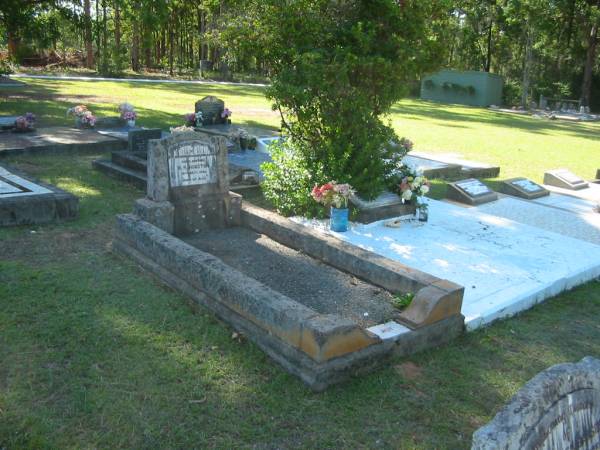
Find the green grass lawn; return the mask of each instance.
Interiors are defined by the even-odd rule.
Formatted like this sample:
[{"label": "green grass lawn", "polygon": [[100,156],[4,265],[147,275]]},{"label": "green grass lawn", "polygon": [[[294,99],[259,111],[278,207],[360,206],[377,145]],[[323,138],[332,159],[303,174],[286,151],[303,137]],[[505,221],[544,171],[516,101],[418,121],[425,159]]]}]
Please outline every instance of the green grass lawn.
[{"label": "green grass lawn", "polygon": [[[252,343],[231,338],[233,330],[205,310],[191,307],[184,297],[166,288],[128,260],[116,256],[110,251],[111,227],[116,213],[128,212],[142,192],[90,169],[94,154],[76,158],[64,156],[17,157],[8,161],[25,171],[80,196],[80,218],[66,224],[0,229],[0,449],[165,448],[380,448],[451,449],[470,448],[471,432],[488,421],[528,379],[552,364],[578,360],[587,355],[600,356],[600,283],[594,282],[561,295],[517,317],[464,336],[446,346],[406,358],[392,358],[381,370],[313,395],[299,380],[283,371]],[[414,139],[419,149],[462,152],[467,157],[501,164],[503,177],[526,175],[538,180],[544,169],[564,164],[589,179],[600,165],[599,125],[565,124],[508,116],[471,108],[440,106],[409,100],[399,103],[392,118],[400,133]],[[181,112],[191,111],[194,101],[209,93],[224,97],[238,121],[274,126],[278,123],[260,89],[238,86],[159,85],[34,81],[23,91],[1,90],[0,115],[35,111],[51,124],[70,124],[63,111],[74,103],[85,102],[101,114],[112,114],[113,105],[126,99],[138,106],[143,126],[179,125]]]}]

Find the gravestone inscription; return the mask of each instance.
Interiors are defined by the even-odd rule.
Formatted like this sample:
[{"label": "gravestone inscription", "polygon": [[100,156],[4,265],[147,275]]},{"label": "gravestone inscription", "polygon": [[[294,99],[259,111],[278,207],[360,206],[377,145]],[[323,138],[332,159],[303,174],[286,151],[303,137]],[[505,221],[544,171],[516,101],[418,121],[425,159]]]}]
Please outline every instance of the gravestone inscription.
[{"label": "gravestone inscription", "polygon": [[128,133],[128,150],[131,152],[141,152],[146,153],[148,141],[154,139],[160,139],[162,135],[161,129],[137,129],[135,130],[130,130]]},{"label": "gravestone inscription", "polygon": [[501,187],[501,191],[506,194],[526,199],[535,199],[546,196],[550,194],[548,190],[536,183],[526,178],[513,178],[502,182]]},{"label": "gravestone inscription", "polygon": [[227,225],[232,219],[233,210],[239,207],[241,197],[229,194],[227,149],[224,138],[205,134],[200,132],[180,132],[163,139],[149,141],[148,166],[147,198],[136,201],[135,211],[140,217],[171,233],[178,235],[186,235],[210,228],[219,228]]},{"label": "gravestone inscription", "polygon": [[544,184],[565,189],[574,190],[586,189],[589,185],[586,181],[576,175],[567,169],[556,169],[545,172],[544,177]]},{"label": "gravestone inscription", "polygon": [[447,185],[447,197],[458,202],[473,205],[477,205],[496,200],[498,198],[497,193],[488,188],[487,186],[477,179],[471,178],[472,179],[461,180]]},{"label": "gravestone inscription", "polygon": [[588,357],[575,364],[570,363],[556,365],[540,373],[525,385],[513,398],[508,405],[499,412],[491,422],[476,431],[473,436],[472,450],[551,450],[555,449],[568,450],[594,450],[600,448],[600,360]]}]

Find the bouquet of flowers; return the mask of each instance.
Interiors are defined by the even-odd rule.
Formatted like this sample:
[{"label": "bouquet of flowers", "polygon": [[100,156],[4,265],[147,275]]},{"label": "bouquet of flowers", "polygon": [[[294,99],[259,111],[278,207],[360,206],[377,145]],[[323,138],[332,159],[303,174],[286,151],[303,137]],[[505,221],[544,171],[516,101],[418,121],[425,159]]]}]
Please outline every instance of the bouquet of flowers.
[{"label": "bouquet of flowers", "polygon": [[412,168],[403,164],[401,164],[397,169],[395,174],[400,180],[396,187],[396,191],[401,197],[403,201],[411,201],[415,196],[418,205],[419,201],[418,198],[427,194],[430,189],[430,183],[428,179]]},{"label": "bouquet of flowers", "polygon": [[119,105],[118,110],[120,113],[121,119],[126,120],[124,121],[136,120],[137,116],[134,106],[128,103],[123,103]]},{"label": "bouquet of flowers", "polygon": [[95,125],[97,118],[91,113],[93,112],[89,111],[85,105],[78,105],[67,110],[67,114],[75,117],[78,125],[83,125],[92,127]]},{"label": "bouquet of flowers", "polygon": [[317,202],[322,204],[327,207],[331,207],[332,206],[338,209],[348,207],[348,201],[350,197],[354,192],[353,188],[348,184],[339,184],[334,181],[318,186],[316,184],[311,193],[312,198]]},{"label": "bouquet of flowers", "polygon": [[195,113],[188,113],[184,115],[185,121],[185,122],[187,126],[194,126],[195,124],[196,116],[195,118]]},{"label": "bouquet of flowers", "polygon": [[15,121],[15,129],[18,131],[29,131],[33,130],[35,125],[36,117],[33,113],[28,112],[23,116],[19,116]]},{"label": "bouquet of flowers", "polygon": [[231,117],[232,113],[228,108],[224,108],[224,109],[221,114],[221,118],[224,119],[229,119]]}]

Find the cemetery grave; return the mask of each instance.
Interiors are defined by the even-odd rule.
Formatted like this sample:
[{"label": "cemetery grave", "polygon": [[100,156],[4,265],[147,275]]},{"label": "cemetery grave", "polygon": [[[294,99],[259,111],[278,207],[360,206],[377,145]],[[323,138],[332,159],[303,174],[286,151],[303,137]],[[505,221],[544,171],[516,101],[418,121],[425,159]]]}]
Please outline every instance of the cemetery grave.
[{"label": "cemetery grave", "polygon": [[530,200],[550,195],[549,191],[542,186],[528,179],[520,177],[506,180],[501,183],[501,191],[505,194]]},{"label": "cemetery grave", "polygon": [[58,188],[32,179],[26,175],[14,169],[0,166],[0,226],[10,226],[40,224],[62,220],[73,219],[78,215],[78,198],[73,195]]},{"label": "cemetery grave", "polygon": [[557,169],[545,172],[544,177],[544,184],[562,189],[573,190],[579,190],[589,188],[589,183],[576,175],[567,169]]},{"label": "cemetery grave", "polygon": [[447,166],[445,172],[451,171],[451,175],[445,174],[444,179],[454,175],[455,165],[460,167],[460,176],[475,178],[494,178],[498,176],[500,172],[500,167],[480,162],[464,159],[461,155],[453,153],[433,153],[418,151],[412,151],[409,156],[415,158],[415,162],[422,164],[425,168],[429,165],[435,164],[438,168],[442,164]]},{"label": "cemetery grave", "polygon": [[[178,132],[164,139],[150,141],[148,156],[148,196],[135,202],[134,214],[118,215],[114,248],[127,255],[169,284],[215,312],[245,334],[290,372],[298,376],[315,390],[320,390],[355,373],[377,365],[390,353],[409,354],[451,339],[462,332],[464,318],[460,313],[463,288],[445,280],[311,232],[275,214],[250,205],[242,205],[242,197],[229,192],[227,148],[224,138],[196,132]],[[389,303],[390,294],[416,293],[412,303],[403,311],[396,311]]]},{"label": "cemetery grave", "polygon": [[[346,233],[335,233],[327,229],[325,221],[294,218],[298,223],[326,235],[332,235],[353,245],[465,287],[462,309],[467,330],[475,329],[497,319],[513,315],[563,291],[600,276],[600,252],[597,245],[513,220],[496,215],[493,209],[488,215],[485,209],[511,199],[506,198],[474,208],[469,208],[434,200],[429,201],[429,221],[425,224],[412,220],[401,221],[399,226],[388,226],[389,221],[380,221],[368,225],[356,224]],[[555,213],[546,206],[541,206],[546,217]],[[512,199],[526,206],[523,200]]]}]

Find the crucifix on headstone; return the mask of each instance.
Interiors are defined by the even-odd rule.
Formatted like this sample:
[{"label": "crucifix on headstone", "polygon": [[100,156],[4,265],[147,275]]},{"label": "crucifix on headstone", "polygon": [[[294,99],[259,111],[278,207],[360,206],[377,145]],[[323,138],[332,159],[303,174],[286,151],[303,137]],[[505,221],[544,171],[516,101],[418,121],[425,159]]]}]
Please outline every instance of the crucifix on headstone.
[{"label": "crucifix on headstone", "polygon": [[211,228],[220,228],[238,221],[241,196],[229,192],[227,148],[224,138],[196,132],[184,132],[175,134],[160,140],[150,140],[148,146],[147,197],[136,202],[135,212],[140,217],[166,231],[178,235],[187,235]]}]

